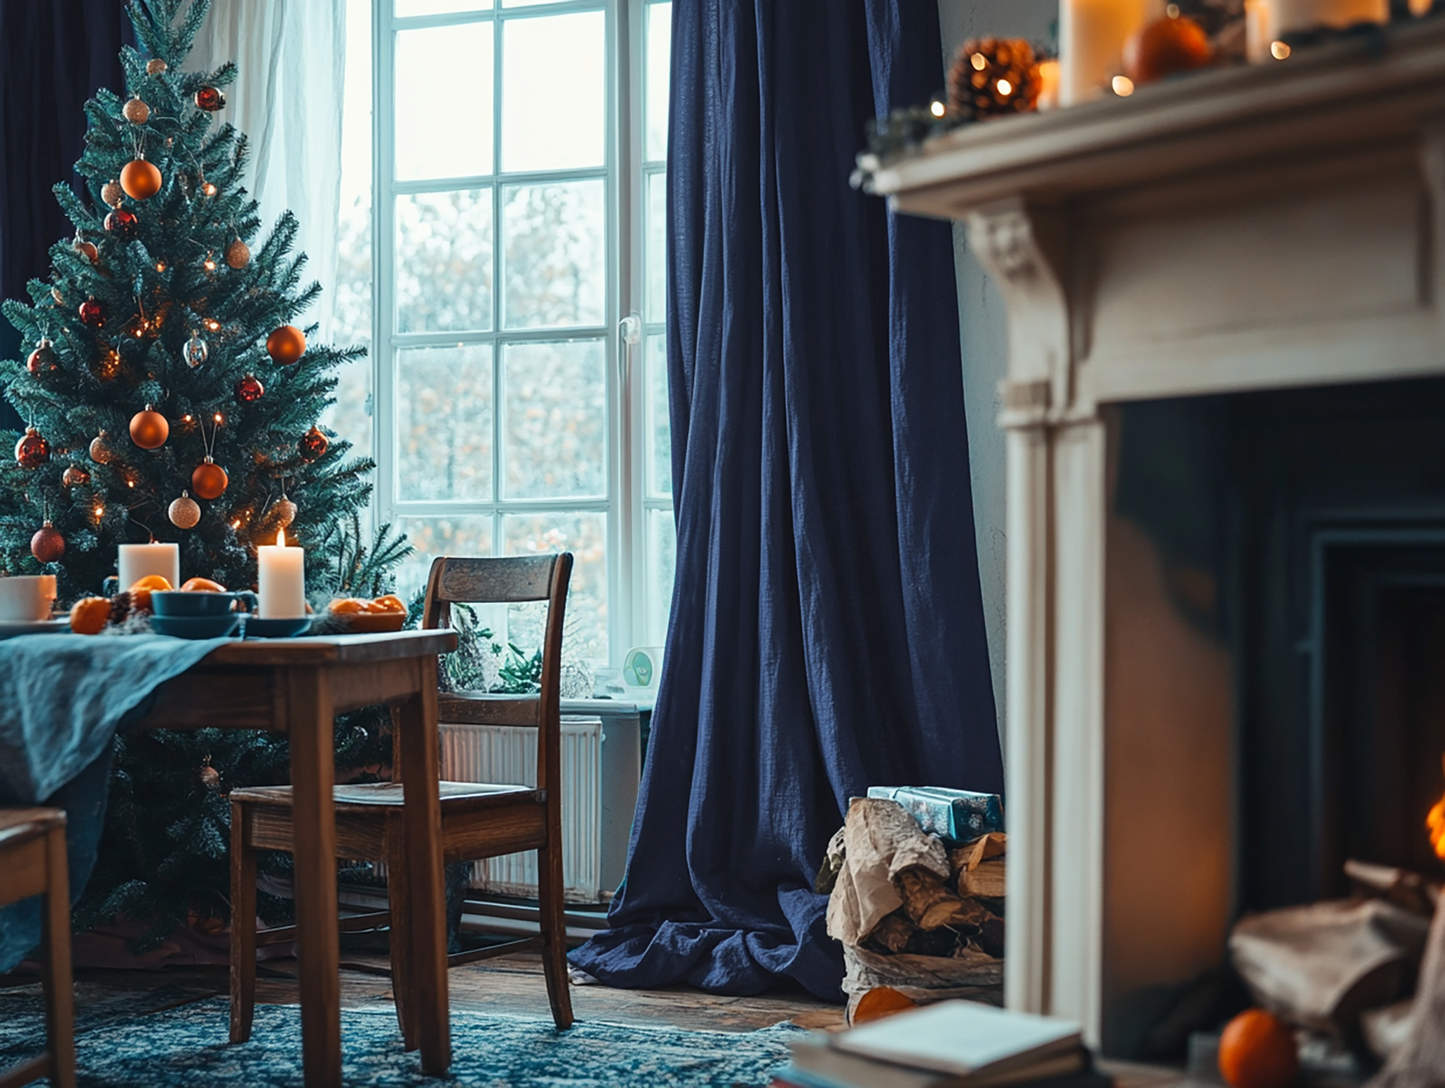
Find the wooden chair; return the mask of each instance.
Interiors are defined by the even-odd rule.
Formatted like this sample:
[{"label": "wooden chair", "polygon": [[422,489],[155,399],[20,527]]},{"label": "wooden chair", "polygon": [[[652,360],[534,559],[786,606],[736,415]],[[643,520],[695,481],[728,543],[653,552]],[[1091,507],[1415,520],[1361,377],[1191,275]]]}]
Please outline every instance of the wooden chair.
[{"label": "wooden chair", "polygon": [[[508,558],[436,558],[430,570],[423,616],[424,628],[449,626],[450,605],[548,601],[539,695],[438,694],[439,721],[531,727],[539,729],[537,787],[449,782],[440,783],[443,851],[445,863],[477,860],[536,848],[538,855],[541,935],[449,957],[449,967],[531,948],[541,948],[550,1009],[559,1030],[573,1024],[566,959],[560,806],[560,658],[565,605],[573,559],[570,552],[544,556]],[[231,1042],[249,1039],[255,1000],[256,947],[295,939],[295,926],[255,930],[256,850],[271,849],[292,852],[291,787],[232,789],[231,896]],[[386,860],[389,875],[401,873],[403,771],[398,758],[393,767],[394,782],[335,786],[337,859],[376,858]],[[342,918],[343,932],[391,926],[390,952],[398,1018],[407,1049],[416,1048],[412,979],[404,935],[413,923],[407,890],[392,878],[388,910]]]},{"label": "wooden chair", "polygon": [[62,810],[42,808],[0,810],[0,872],[5,873],[0,885],[0,907],[40,894],[45,900],[42,915],[42,978],[47,1028],[47,1049],[41,1056],[0,1072],[0,1088],[13,1088],[47,1076],[54,1088],[72,1088],[76,1085],[71,957],[70,902],[65,835],[66,815]]}]

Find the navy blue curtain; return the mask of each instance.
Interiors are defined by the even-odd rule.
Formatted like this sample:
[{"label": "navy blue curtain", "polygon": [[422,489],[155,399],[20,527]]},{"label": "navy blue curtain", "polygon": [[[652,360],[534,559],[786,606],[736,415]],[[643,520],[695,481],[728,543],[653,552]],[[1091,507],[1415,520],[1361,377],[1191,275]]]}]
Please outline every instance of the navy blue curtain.
[{"label": "navy blue curtain", "polygon": [[573,962],[610,985],[652,987],[683,981],[718,993],[751,994],[791,981],[826,999],[840,997],[841,950],[824,932],[825,899],[811,890],[816,867],[851,798],[873,784],[933,784],[1001,792],[1002,774],[980,599],[969,481],[952,242],[949,224],[888,215],[884,201],[852,191],[847,182],[867,119],[898,105],[924,103],[942,81],[937,5],[913,0],[714,0],[674,4],[668,195],[668,348],[677,539],[676,585],[664,667],[626,875],[605,931],[573,954]]},{"label": "navy blue curtain", "polygon": [[[49,246],[71,230],[50,189],[58,181],[70,181],[79,193],[86,191],[72,167],[82,154],[87,121],[81,108],[101,85],[123,92],[125,84],[118,56],[123,41],[134,43],[133,30],[119,0],[0,0],[0,298],[26,298],[25,285],[29,279],[49,275]],[[17,332],[0,319],[0,358],[17,358],[33,345],[20,345]],[[7,403],[0,399],[0,429],[17,428],[21,423]]]}]

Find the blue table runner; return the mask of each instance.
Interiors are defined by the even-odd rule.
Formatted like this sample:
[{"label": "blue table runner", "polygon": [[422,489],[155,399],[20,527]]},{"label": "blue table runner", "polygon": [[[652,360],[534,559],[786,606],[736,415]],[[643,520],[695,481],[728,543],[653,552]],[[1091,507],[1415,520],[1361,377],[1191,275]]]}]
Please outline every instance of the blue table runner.
[{"label": "blue table runner", "polygon": [[[52,805],[67,810],[67,841],[71,898],[76,902],[92,870],[103,824],[114,733],[145,716],[157,687],[193,666],[231,639],[184,640],[158,635],[45,635],[21,636],[0,642],[0,806]],[[0,910],[0,973],[10,969],[40,942],[39,899],[31,899]]]}]

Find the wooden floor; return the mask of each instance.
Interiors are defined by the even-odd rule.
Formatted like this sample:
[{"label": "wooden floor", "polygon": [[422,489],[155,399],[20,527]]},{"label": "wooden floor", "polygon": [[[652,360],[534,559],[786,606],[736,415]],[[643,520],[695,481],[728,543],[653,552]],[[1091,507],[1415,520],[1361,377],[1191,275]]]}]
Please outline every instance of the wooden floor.
[{"label": "wooden floor", "polygon": [[[576,1018],[628,1024],[667,1025],[693,1030],[750,1031],[786,1021],[810,1028],[836,1029],[843,1026],[843,1007],[825,1003],[800,990],[753,997],[723,997],[686,987],[644,991],[591,985],[571,987],[573,1007]],[[533,952],[454,968],[448,972],[451,1008],[547,1018],[549,1014],[540,958]],[[122,992],[150,995],[163,988],[180,1000],[227,993],[228,980],[225,968],[184,967],[158,971],[78,970],[77,1004]],[[385,966],[385,956],[345,950],[341,978],[343,1007],[392,1007],[391,979],[373,972]],[[258,965],[257,1002],[276,1004],[296,1004],[295,960],[272,960]],[[0,976],[0,988],[35,984],[33,975]],[[154,1007],[154,1001],[137,1003]]]}]

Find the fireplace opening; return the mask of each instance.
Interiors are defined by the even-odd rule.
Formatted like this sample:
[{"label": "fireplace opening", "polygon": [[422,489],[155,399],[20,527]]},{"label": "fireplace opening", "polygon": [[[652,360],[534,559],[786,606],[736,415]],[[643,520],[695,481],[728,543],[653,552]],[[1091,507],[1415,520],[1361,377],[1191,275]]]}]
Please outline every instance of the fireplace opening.
[{"label": "fireplace opening", "polygon": [[[1225,937],[1231,924],[1250,913],[1347,897],[1353,889],[1344,864],[1352,858],[1445,881],[1445,854],[1438,855],[1425,819],[1441,803],[1445,746],[1445,380],[1434,379],[1125,403],[1110,415],[1111,555],[1136,535],[1145,540],[1173,621],[1204,647],[1174,671],[1184,681],[1174,714],[1155,697],[1147,727],[1128,720],[1162,682],[1143,664],[1118,668],[1106,699],[1106,727],[1137,745],[1209,721],[1199,708],[1202,675],[1219,676],[1220,744],[1229,747],[1217,793],[1227,793],[1188,848],[1203,858],[1223,853],[1229,886],[1217,896],[1226,918],[1178,921],[1218,945],[1218,967],[1168,1000],[1129,981],[1127,955],[1110,953],[1115,1016],[1107,1049],[1143,1056],[1182,1046],[1190,1027],[1213,1026],[1242,993],[1228,978]],[[1111,565],[1109,595],[1113,638],[1143,576]],[[1144,658],[1158,650],[1139,651],[1138,627],[1126,650]],[[1141,838],[1110,833],[1110,843]],[[1435,814],[1445,836],[1445,806]]]}]

